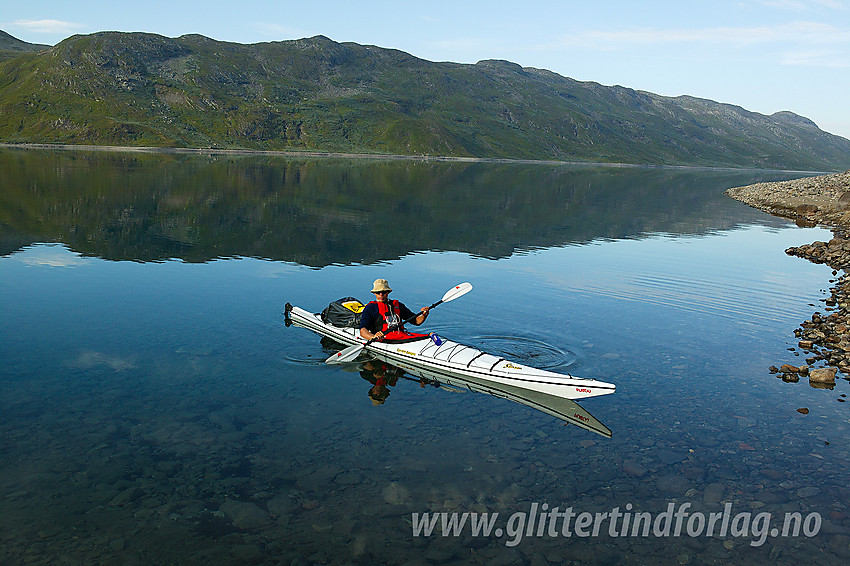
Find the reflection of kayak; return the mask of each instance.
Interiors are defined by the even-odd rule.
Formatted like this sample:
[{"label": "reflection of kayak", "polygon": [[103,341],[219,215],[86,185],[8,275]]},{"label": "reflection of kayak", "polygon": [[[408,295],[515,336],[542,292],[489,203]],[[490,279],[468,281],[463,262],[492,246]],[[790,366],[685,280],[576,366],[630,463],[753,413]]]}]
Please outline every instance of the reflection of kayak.
[{"label": "reflection of kayak", "polygon": [[[439,339],[439,344],[428,335],[410,334],[400,340],[373,342],[365,346],[365,350],[375,356],[414,374],[419,370],[424,370],[437,376],[437,380],[456,384],[461,383],[469,388],[498,395],[500,387],[503,391],[525,390],[566,399],[578,399],[614,393],[615,385],[591,379],[579,378],[522,365],[443,338]],[[364,345],[367,341],[359,336],[359,331],[352,327],[339,327],[323,322],[322,317],[286,303],[285,313],[287,322],[306,328],[347,346]]]},{"label": "reflection of kayak", "polygon": [[420,383],[432,383],[438,386],[442,384],[465,388],[473,391],[507,399],[536,409],[569,423],[609,438],[613,437],[611,430],[573,400],[527,389],[466,378],[440,376],[421,368],[408,368],[408,373],[420,379]]}]

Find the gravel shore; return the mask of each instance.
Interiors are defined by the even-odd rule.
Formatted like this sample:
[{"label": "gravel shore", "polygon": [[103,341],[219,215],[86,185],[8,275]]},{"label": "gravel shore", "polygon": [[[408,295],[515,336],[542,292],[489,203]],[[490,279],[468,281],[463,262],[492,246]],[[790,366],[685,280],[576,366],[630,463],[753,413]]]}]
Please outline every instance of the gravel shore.
[{"label": "gravel shore", "polygon": [[783,182],[763,183],[729,189],[727,193],[730,197],[777,216],[791,218],[803,225],[819,225],[846,229],[850,228],[850,171],[842,173],[802,178]]},{"label": "gravel shore", "polygon": [[795,331],[799,348],[807,356],[805,365],[782,364],[779,368],[771,366],[770,371],[786,381],[797,382],[800,376],[807,376],[812,387],[833,388],[836,372],[850,381],[850,237],[850,171],[846,172],[773,183],[762,183],[729,189],[727,193],[730,197],[771,214],[792,219],[800,226],[823,226],[832,229],[833,237],[829,242],[817,242],[787,249],[786,253],[831,266],[835,275],[844,272],[836,279],[832,280],[831,296],[825,300],[824,312],[816,312]]}]

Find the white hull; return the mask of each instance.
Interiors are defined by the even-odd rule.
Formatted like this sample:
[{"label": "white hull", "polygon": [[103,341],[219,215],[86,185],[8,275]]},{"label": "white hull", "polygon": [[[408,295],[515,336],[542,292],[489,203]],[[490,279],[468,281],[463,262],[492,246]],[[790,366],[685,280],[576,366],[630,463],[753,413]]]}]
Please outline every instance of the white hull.
[{"label": "white hull", "polygon": [[[461,384],[471,389],[510,398],[530,391],[564,399],[579,399],[615,393],[615,385],[591,379],[579,378],[527,366],[485,353],[478,350],[441,337],[442,343],[438,345],[428,338],[410,342],[398,343],[373,342],[364,348],[371,354],[415,375],[420,369],[449,384]],[[336,327],[323,322],[320,316],[287,304],[286,316],[291,323],[311,330],[347,346],[365,344],[366,340],[360,337],[358,329]]]}]

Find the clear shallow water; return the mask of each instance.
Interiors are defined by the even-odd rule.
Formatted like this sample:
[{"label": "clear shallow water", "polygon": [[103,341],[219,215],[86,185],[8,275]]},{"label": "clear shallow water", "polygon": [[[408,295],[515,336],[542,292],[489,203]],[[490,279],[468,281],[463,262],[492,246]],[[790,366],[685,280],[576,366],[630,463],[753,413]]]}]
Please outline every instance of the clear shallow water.
[{"label": "clear shallow water", "polygon": [[[783,254],[786,247],[829,237],[828,231],[796,228],[722,197],[725,187],[761,180],[768,174],[479,166],[315,163],[246,160],[137,162],[93,156],[4,153],[7,192],[1,209],[5,254],[0,260],[0,451],[0,545],[3,562],[199,564],[218,563],[670,563],[844,563],[848,552],[848,418],[843,380],[831,391],[782,382],[766,372],[771,364],[797,362],[793,329],[821,304],[830,270]],[[472,281],[475,291],[434,311],[428,329],[531,363],[617,383],[617,393],[580,403],[614,432],[608,440],[507,400],[396,380],[384,405],[374,405],[367,394],[372,384],[355,368],[322,365],[330,350],[313,333],[281,324],[284,302],[320,311],[330,300],[353,294],[365,301],[374,278],[386,277],[409,306],[431,304],[456,282]],[[536,535],[514,536],[413,536],[412,512],[500,512],[505,530],[508,517],[535,504],[593,513],[630,508],[659,515],[671,504],[691,503],[690,512],[772,513],[776,525],[788,511],[823,516],[817,536],[769,537],[756,547],[751,536],[611,536],[605,523],[598,537]],[[464,190],[468,195],[420,227],[422,213]],[[394,210],[404,229],[384,229],[387,210]],[[364,235],[386,232],[394,236],[389,244]],[[320,200],[313,187],[338,187]],[[295,236],[313,226],[312,241]],[[379,191],[383,205],[367,204]]]}]

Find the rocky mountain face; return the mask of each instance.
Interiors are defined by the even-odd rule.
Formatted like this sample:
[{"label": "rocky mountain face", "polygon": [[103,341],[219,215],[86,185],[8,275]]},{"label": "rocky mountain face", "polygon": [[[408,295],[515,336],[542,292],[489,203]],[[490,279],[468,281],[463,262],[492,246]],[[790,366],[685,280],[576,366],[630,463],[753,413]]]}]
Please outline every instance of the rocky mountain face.
[{"label": "rocky mountain face", "polygon": [[73,36],[47,49],[0,38],[0,50],[12,45],[15,56],[0,62],[0,141],[332,151],[499,158],[772,168],[827,171],[850,169],[850,141],[822,131],[811,121],[787,111],[765,116],[736,106],[686,96],[671,98],[625,88],[578,81],[547,71],[491,59],[473,65],[429,62],[400,51],[350,43],[337,43],[324,37],[248,45],[223,42],[192,34],[172,39],[152,34],[104,32]]}]

